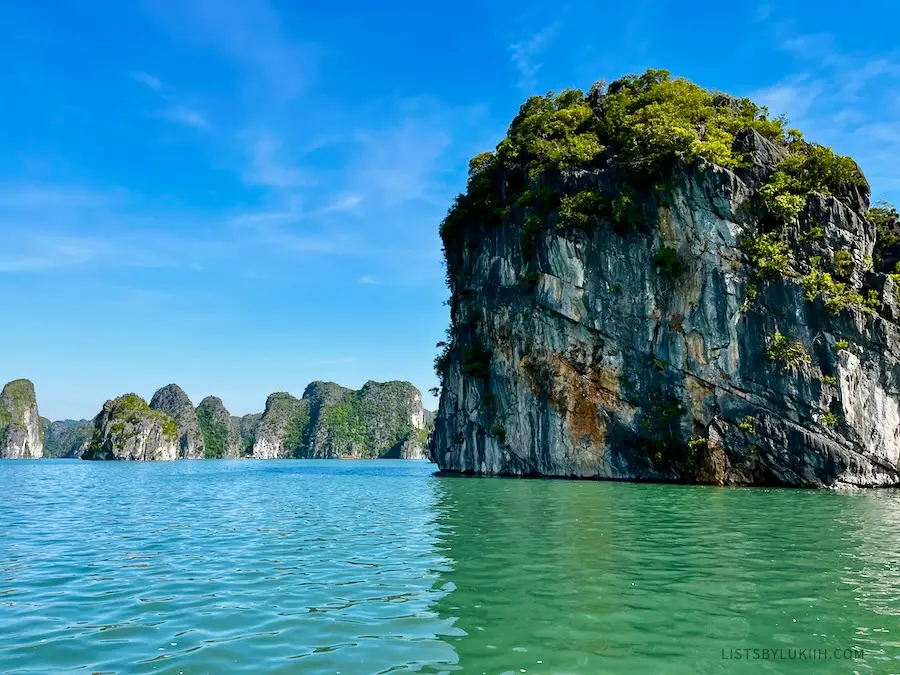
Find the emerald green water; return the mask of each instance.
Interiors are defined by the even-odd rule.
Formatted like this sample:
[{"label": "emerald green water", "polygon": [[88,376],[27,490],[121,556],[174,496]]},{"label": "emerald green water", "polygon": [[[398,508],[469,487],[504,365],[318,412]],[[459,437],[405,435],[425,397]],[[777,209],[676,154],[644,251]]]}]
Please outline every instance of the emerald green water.
[{"label": "emerald green water", "polygon": [[447,478],[433,475],[434,466],[420,462],[257,462],[97,463],[61,461],[0,461],[0,672],[327,673],[427,672],[518,673],[900,673],[900,493],[893,491],[847,493],[582,482]]}]

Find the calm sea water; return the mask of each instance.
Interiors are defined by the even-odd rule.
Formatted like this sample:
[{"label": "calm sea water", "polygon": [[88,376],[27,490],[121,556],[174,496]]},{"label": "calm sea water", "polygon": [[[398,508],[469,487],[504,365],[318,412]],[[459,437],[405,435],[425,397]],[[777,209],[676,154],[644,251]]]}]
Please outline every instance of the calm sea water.
[{"label": "calm sea water", "polygon": [[[324,673],[435,672],[510,673],[900,673],[900,493],[893,491],[851,493],[736,489],[585,482],[441,478],[424,462],[267,461],[261,462],[96,463],[61,461],[0,461],[0,672]],[[762,658],[765,649],[780,650],[776,660]]]}]

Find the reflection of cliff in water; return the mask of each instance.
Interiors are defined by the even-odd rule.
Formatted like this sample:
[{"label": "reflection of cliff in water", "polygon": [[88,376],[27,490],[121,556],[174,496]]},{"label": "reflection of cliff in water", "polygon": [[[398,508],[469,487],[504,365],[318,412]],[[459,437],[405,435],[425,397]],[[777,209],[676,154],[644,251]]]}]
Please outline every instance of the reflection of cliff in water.
[{"label": "reflection of cliff in water", "polygon": [[[457,478],[441,478],[438,502],[439,547],[449,561],[436,586],[450,591],[432,607],[463,634],[441,636],[455,649],[464,670],[488,672],[569,673],[601,672],[630,673],[656,672],[663,663],[669,672],[732,672],[759,672],[760,662],[723,662],[722,649],[759,647],[784,648],[880,647],[900,657],[900,644],[884,643],[887,615],[900,613],[899,585],[900,535],[897,494],[875,493],[869,496],[787,490],[748,490],[638,484]],[[832,672],[835,663],[818,663],[814,672]],[[864,635],[869,629],[881,635],[871,642]],[[864,665],[874,666],[871,652]]]}]

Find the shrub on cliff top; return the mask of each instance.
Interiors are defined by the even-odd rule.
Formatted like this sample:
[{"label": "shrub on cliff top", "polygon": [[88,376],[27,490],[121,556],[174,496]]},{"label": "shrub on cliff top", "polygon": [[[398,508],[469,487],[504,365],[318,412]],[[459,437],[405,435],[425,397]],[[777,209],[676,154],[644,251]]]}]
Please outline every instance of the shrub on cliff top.
[{"label": "shrub on cliff top", "polygon": [[711,92],[683,78],[672,78],[666,70],[649,70],[640,76],[627,76],[613,83],[604,95],[601,88],[596,90],[598,101],[598,129],[601,139],[615,147],[618,162],[634,171],[666,172],[677,158],[691,164],[701,158],[726,167],[738,166],[742,158],[735,154],[732,147],[735,133],[747,128],[753,128],[772,140],[783,140],[785,122],[781,119],[769,120],[767,109],[755,105],[748,99],[736,99]]},{"label": "shrub on cliff top", "polygon": [[868,191],[868,183],[856,163],[850,158],[836,154],[828,147],[807,143],[798,139],[791,143],[789,156],[777,165],[777,169],[760,189],[760,194],[767,207],[780,222],[789,223],[795,221],[806,203],[807,197],[812,193],[831,194],[840,193],[847,184],[854,184]]},{"label": "shrub on cliff top", "polygon": [[[731,167],[739,165],[743,159],[733,149],[734,134],[751,127],[772,140],[784,141],[784,120],[768,118],[767,110],[746,99],[736,99],[709,91],[683,78],[673,78],[665,70],[650,70],[640,76],[630,75],[612,83],[607,90],[596,84],[587,100],[581,91],[573,89],[529,98],[511,123],[506,137],[493,152],[480,153],[470,162],[467,192],[457,197],[441,227],[442,237],[452,237],[469,223],[491,224],[499,222],[522,193],[541,181],[549,171],[562,172],[595,168],[605,155],[632,175],[650,173],[658,176],[666,173],[679,160],[690,164],[700,159]],[[506,171],[521,176],[501,190],[501,178]]]},{"label": "shrub on cliff top", "polygon": [[543,96],[533,96],[525,102],[509,127],[508,136],[497,146],[497,155],[504,164],[526,164],[530,178],[537,178],[548,169],[561,170],[575,166],[587,166],[596,159],[603,149],[599,139],[591,127],[593,120],[593,112],[580,90],[569,89],[556,96],[551,92]]}]

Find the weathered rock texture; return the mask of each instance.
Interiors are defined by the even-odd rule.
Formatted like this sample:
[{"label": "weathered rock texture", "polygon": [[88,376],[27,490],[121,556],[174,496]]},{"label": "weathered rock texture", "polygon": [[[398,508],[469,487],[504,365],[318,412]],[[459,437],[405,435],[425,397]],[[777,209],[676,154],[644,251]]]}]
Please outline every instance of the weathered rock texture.
[{"label": "weathered rock texture", "polygon": [[93,430],[93,423],[88,420],[65,420],[52,422],[44,418],[41,418],[44,430],[44,456],[50,458],[80,458],[86,449],[88,444],[92,438]]},{"label": "weathered rock texture", "polygon": [[166,414],[175,420],[178,429],[179,459],[202,459],[205,453],[204,446],[204,438],[199,426],[196,412],[190,399],[182,389],[176,384],[169,384],[156,391],[150,402],[150,407]]},{"label": "weathered rock texture", "polygon": [[[768,217],[758,193],[787,149],[747,129],[734,140],[747,165],[732,170],[706,162],[677,165],[662,189],[637,190],[634,198],[647,225],[626,233],[610,216],[589,227],[565,227],[551,211],[532,237],[524,220],[533,212],[514,207],[505,222],[467,222],[463,231],[444,237],[451,293],[452,333],[441,367],[443,386],[431,452],[440,469],[466,473],[749,484],[886,486],[900,483],[900,337],[894,280],[871,266],[876,230],[867,216],[868,192],[851,184],[833,194],[809,194],[798,218],[786,226],[782,236],[796,254],[785,273],[761,279],[741,243],[762,231]],[[820,297],[808,301],[800,281],[818,263],[838,279],[837,252],[849,252],[847,286],[864,293],[871,288],[882,294],[874,313],[852,302],[830,313]],[[590,170],[547,172],[542,183],[561,195],[589,190],[613,202],[622,187],[621,171],[604,163]],[[510,188],[516,171],[505,166],[492,177],[498,193]],[[677,255],[672,274],[665,275],[659,252],[665,248]],[[798,348],[794,358],[781,355],[778,334]]]},{"label": "weathered rock texture", "polygon": [[242,443],[239,418],[231,417],[220,398],[213,396],[208,396],[201,401],[195,412],[203,439],[206,458],[219,458],[234,459],[242,456],[244,447]]},{"label": "weathered rock texture", "polygon": [[423,458],[427,437],[426,422],[420,392],[407,382],[369,382],[359,391],[350,390],[333,383],[315,382],[308,386],[301,400],[284,393],[271,394],[257,431],[252,456],[258,458],[293,457],[318,458],[367,458],[388,457]]},{"label": "weathered rock texture", "polygon": [[180,456],[180,449],[178,428],[174,419],[161,411],[152,409],[144,399],[134,394],[127,394],[105,402],[102,411],[93,419],[93,437],[81,458],[87,460],[174,460]]},{"label": "weathered rock texture", "polygon": [[44,430],[40,420],[33,383],[28,380],[20,379],[6,384],[0,394],[0,459],[36,459],[43,457],[44,445]]}]

